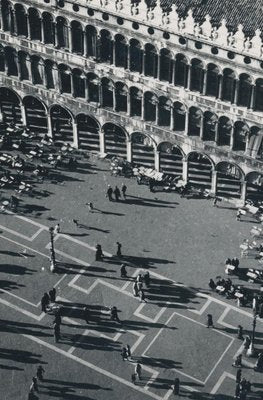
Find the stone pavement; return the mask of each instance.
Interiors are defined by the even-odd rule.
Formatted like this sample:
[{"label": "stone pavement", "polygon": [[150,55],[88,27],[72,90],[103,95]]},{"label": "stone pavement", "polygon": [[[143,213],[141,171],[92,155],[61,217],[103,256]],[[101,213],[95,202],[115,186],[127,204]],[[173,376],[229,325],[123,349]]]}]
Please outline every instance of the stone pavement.
[{"label": "stone pavement", "polygon": [[[241,342],[236,337],[236,326],[241,323],[249,334],[252,328],[252,309],[236,308],[236,303],[210,293],[207,284],[210,277],[224,276],[224,259],[240,255],[239,244],[247,237],[254,222],[236,222],[234,210],[226,203],[215,209],[208,200],[181,199],[177,194],[150,193],[146,186],[138,186],[134,180],[125,180],[129,196],[126,202],[109,202],[105,197],[105,190],[108,183],[121,185],[123,180],[109,176],[106,162],[97,162],[97,173],[87,175],[76,172],[62,185],[43,184],[38,188],[50,192],[49,197],[23,198],[24,203],[18,215],[2,213],[0,219],[1,266],[0,271],[0,327],[1,331],[0,374],[2,382],[6,382],[1,391],[1,399],[25,399],[31,380],[39,364],[43,364],[46,379],[40,386],[39,399],[144,399],[151,398],[159,400],[173,397],[170,387],[175,377],[179,377],[182,385],[181,398],[210,399],[232,399],[234,394],[236,369],[231,366],[234,358],[242,349]],[[52,333],[52,316],[42,313],[40,307],[41,295],[56,286],[59,304],[63,306],[61,343],[55,343]],[[148,269],[152,278],[150,289],[145,291],[147,303],[141,303],[132,293],[132,278]],[[243,375],[253,383],[253,399],[262,398],[262,375],[253,371],[254,359],[245,359]],[[48,228],[59,221],[63,232],[55,236],[55,248],[59,266],[57,273],[49,272],[49,253],[50,239]],[[130,380],[137,360],[143,365],[142,380],[133,385]],[[256,348],[262,349],[263,325],[258,319],[256,331]],[[129,343],[132,350],[132,360],[122,362],[120,350]],[[94,262],[96,242],[102,245],[106,258],[101,262]],[[110,320],[108,308],[114,305],[118,308],[121,324]],[[206,313],[214,314],[215,329],[206,329]],[[122,242],[124,255],[121,260],[115,257],[116,241]],[[120,279],[120,265],[124,260],[127,265],[128,280]],[[87,304],[91,312],[91,321],[87,324],[83,317],[83,308]],[[86,204],[91,200],[98,210],[90,214]],[[255,264],[255,260],[241,260],[241,267]],[[71,221],[75,217],[81,225],[77,228]]]}]

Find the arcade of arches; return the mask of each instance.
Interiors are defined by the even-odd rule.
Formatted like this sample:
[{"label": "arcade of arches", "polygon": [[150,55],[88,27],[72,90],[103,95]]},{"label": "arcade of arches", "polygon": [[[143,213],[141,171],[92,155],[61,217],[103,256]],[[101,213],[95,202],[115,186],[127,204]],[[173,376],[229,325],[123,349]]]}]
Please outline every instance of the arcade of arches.
[{"label": "arcade of arches", "polygon": [[[211,96],[252,110],[263,111],[263,79],[259,77],[254,78],[243,72],[238,76],[232,69],[226,68],[222,69],[214,63],[205,64],[202,60],[195,58],[188,60],[183,53],[174,54],[167,48],[158,49],[151,43],[142,43],[135,38],[129,39],[120,34],[116,34],[104,29],[98,30],[92,25],[83,26],[78,20],[69,21],[61,16],[55,16],[47,12],[40,13],[37,9],[31,7],[27,8],[20,4],[13,4],[7,0],[1,0],[1,12],[0,29],[11,34],[27,38],[32,41],[37,41],[84,57],[88,57],[102,63],[108,63],[135,73],[142,74],[176,86],[180,86],[207,96]],[[39,85],[44,79],[44,70],[49,68],[42,61],[41,71],[36,78],[36,72],[33,80]],[[80,86],[82,72],[74,78],[80,85],[79,90],[84,94],[84,88]],[[64,83],[70,92],[70,78],[64,78]],[[30,64],[30,60],[25,61],[28,57],[20,53],[19,62],[26,57],[24,64]],[[9,72],[15,73],[15,64],[11,62],[12,66],[7,67]],[[20,67],[23,71],[23,79],[27,79],[27,72],[25,67]],[[65,69],[65,76],[69,70]],[[35,63],[39,62],[36,58]]]},{"label": "arcade of arches", "polygon": [[136,164],[154,168],[165,173],[182,177],[186,181],[200,185],[224,196],[239,197],[244,198],[248,193],[255,194],[263,185],[263,175],[255,171],[248,173],[246,177],[244,173],[237,165],[224,161],[215,165],[208,155],[196,152],[185,154],[181,147],[166,140],[158,144],[145,132],[135,132],[128,134],[124,128],[108,121],[101,126],[94,116],[83,114],[73,116],[71,112],[61,105],[55,104],[48,109],[46,105],[37,98],[32,96],[26,96],[22,99],[12,90],[1,87],[0,92],[0,105],[3,118],[5,122],[24,122],[32,131],[52,135],[54,142],[68,142],[72,143],[81,149],[122,157]]}]

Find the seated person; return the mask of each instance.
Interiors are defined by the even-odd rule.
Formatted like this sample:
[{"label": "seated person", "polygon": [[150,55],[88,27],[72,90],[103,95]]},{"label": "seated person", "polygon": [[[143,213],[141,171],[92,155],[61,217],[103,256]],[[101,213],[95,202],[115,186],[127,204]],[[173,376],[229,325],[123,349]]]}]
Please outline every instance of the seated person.
[{"label": "seated person", "polygon": [[217,286],[213,280],[214,279],[210,279],[209,283],[209,287],[213,290],[215,290],[216,286]]}]

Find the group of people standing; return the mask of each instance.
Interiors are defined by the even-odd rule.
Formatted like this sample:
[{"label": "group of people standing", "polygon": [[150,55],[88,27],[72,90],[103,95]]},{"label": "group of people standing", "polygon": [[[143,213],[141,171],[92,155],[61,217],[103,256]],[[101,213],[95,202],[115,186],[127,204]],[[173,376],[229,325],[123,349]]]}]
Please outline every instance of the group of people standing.
[{"label": "group of people standing", "polygon": [[122,194],[123,199],[126,200],[126,198],[127,186],[123,183],[122,182],[121,190],[119,189],[117,185],[116,185],[114,189],[109,184],[108,186],[106,194],[106,197],[110,200],[108,201],[113,201],[113,194],[115,198],[115,200],[117,203],[120,199]]}]

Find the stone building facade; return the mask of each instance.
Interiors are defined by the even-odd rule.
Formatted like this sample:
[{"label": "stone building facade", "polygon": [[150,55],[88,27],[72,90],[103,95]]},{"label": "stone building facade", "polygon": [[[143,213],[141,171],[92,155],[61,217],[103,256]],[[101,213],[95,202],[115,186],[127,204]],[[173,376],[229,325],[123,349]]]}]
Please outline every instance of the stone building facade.
[{"label": "stone building facade", "polygon": [[254,31],[249,27],[238,24],[231,29],[228,20],[205,14],[206,8],[212,4],[211,0],[193,1],[195,8],[181,9],[182,0],[139,2],[128,0],[0,0],[0,102],[2,117],[7,121],[22,121],[32,128],[52,136],[55,141],[66,141],[81,149],[112,155],[117,155],[139,164],[153,167],[157,170],[182,176],[185,180],[210,188],[219,194],[243,199],[247,196],[260,192],[263,187],[263,64],[262,43],[260,27],[256,26]]}]

